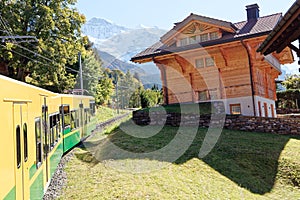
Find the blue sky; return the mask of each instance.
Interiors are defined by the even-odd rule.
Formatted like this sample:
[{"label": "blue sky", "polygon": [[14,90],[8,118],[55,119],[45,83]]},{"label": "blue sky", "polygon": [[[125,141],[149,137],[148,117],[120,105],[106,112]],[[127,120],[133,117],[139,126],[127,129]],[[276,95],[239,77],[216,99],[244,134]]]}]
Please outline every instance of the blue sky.
[{"label": "blue sky", "polygon": [[170,29],[173,27],[173,23],[181,21],[191,13],[193,13],[206,16],[233,22],[238,22],[246,19],[246,15],[245,6],[256,3],[260,6],[260,15],[262,16],[280,12],[284,14],[295,1],[295,0],[250,0],[228,0],[224,1],[220,0],[219,1],[205,0],[156,0],[109,0],[105,1],[93,0],[78,0],[77,7],[79,11],[85,15],[88,20],[94,17],[98,17],[110,20],[117,24],[132,28],[142,24],[146,26],[157,26],[164,29]]},{"label": "blue sky", "polygon": [[[90,0],[78,0],[76,6],[80,13],[84,14],[88,20],[94,17],[103,18],[111,21],[117,24],[130,28],[134,28],[142,24],[142,25],[151,27],[156,26],[163,29],[169,30],[173,27],[174,23],[182,21],[185,18],[191,13],[193,13],[232,22],[237,22],[246,20],[246,5],[250,5],[256,3],[260,6],[260,16],[270,15],[276,13],[281,13],[285,14],[295,1],[296,0],[272,0],[228,0],[224,1],[220,0],[219,1],[205,0],[154,0],[110,0],[106,1]],[[292,74],[298,72],[299,65],[295,64],[283,66],[283,67]],[[295,55],[295,59],[298,60],[298,59]]]}]

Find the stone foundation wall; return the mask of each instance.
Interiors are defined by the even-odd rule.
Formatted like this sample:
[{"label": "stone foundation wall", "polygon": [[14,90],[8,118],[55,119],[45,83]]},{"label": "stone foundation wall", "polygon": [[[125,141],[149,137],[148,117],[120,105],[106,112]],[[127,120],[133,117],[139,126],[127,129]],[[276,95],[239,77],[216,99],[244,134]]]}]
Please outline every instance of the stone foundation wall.
[{"label": "stone foundation wall", "polygon": [[300,135],[300,118],[274,118],[252,117],[243,116],[235,115],[224,115],[220,114],[212,115],[205,115],[185,114],[175,113],[155,112],[133,111],[133,120],[136,124],[141,125],[159,125],[182,126],[190,126],[227,128],[228,129],[235,130],[272,133],[279,134],[296,135]]}]

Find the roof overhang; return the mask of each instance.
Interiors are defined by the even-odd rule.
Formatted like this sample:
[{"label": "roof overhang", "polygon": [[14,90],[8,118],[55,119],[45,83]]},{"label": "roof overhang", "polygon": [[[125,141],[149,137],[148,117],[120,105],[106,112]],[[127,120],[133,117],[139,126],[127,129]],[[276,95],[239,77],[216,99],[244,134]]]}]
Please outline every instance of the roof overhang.
[{"label": "roof overhang", "polygon": [[249,39],[263,36],[267,35],[271,32],[269,31],[265,32],[262,32],[254,34],[241,36],[242,37],[234,37],[226,39],[210,41],[195,44],[179,47],[172,47],[160,49],[151,54],[140,56],[135,57],[131,58],[131,62],[142,63],[151,62],[154,58],[158,56],[162,56],[180,53],[191,50],[193,50],[201,48],[211,47],[216,45],[220,45],[227,44],[233,42]]},{"label": "roof overhang", "polygon": [[295,47],[295,46],[291,44],[294,40],[300,39],[300,0],[297,0],[291,7],[276,26],[266,39],[261,45],[258,49],[257,51],[263,53],[261,54],[267,55],[273,52],[279,53],[287,47],[289,47],[297,52],[298,56],[300,55],[299,49]]}]

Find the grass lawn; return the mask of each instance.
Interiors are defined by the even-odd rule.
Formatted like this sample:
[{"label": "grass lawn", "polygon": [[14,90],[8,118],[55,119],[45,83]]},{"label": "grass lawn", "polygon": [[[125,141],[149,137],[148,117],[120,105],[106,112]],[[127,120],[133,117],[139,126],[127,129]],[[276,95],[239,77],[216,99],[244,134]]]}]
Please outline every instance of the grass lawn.
[{"label": "grass lawn", "polygon": [[97,108],[97,114],[96,112],[97,121],[99,122],[103,122],[110,119],[115,117],[121,114],[124,114],[126,112],[130,112],[126,110],[121,110],[120,108],[119,113],[120,114],[117,114],[117,110],[112,109],[107,107],[101,106]]},{"label": "grass lawn", "polygon": [[[228,130],[224,130],[216,145],[208,155],[201,160],[198,156],[199,150],[206,134],[207,130],[200,128],[192,138],[193,131],[188,127],[182,131],[175,127],[164,126],[161,130],[157,127],[146,127],[142,128],[136,127],[136,134],[143,134],[151,129],[160,130],[157,134],[147,138],[141,138],[130,136],[127,127],[131,125],[130,122],[125,122],[120,127],[115,129],[108,135],[92,138],[85,144],[85,148],[75,149],[75,157],[67,164],[66,171],[68,178],[67,184],[60,199],[300,199],[300,137],[285,136],[262,133],[252,133]],[[179,143],[171,143],[179,137]],[[187,141],[192,142],[185,148]],[[169,149],[163,147],[174,145]]]}]

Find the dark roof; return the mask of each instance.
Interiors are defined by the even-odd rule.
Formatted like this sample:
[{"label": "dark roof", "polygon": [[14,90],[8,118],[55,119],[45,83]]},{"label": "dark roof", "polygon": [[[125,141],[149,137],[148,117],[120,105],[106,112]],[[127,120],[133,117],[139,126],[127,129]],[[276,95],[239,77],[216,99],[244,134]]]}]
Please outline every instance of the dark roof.
[{"label": "dark roof", "polygon": [[294,41],[300,37],[300,0],[297,0],[291,7],[280,21],[266,39],[261,45],[258,49],[257,51],[261,52],[265,55],[269,54],[275,51],[278,53],[280,52],[290,44]]},{"label": "dark roof", "polygon": [[271,31],[281,18],[281,13],[278,13],[276,14],[265,16],[258,18],[258,20],[253,20],[235,23],[235,26],[239,29],[235,37],[240,37],[245,35],[249,35],[256,34],[258,33]]},{"label": "dark roof", "polygon": [[[221,44],[230,42],[258,36],[265,35],[269,34],[281,18],[282,16],[281,13],[260,17],[256,20],[245,21],[232,24],[232,23],[201,16],[192,14],[184,20],[176,25],[173,29],[160,38],[162,39],[157,43],[136,55],[130,61],[137,62],[139,60],[144,59],[151,58],[156,56],[169,54],[175,52],[179,52],[191,49],[196,49],[202,47],[212,46],[217,44]],[[194,20],[192,19],[201,20],[207,20],[205,22],[224,27],[231,28],[235,32],[228,32],[224,33],[222,38],[216,40],[212,40],[204,42],[198,44],[194,44],[180,47],[168,47],[162,42],[172,35],[178,30],[184,27],[189,22],[186,20]]]}]

